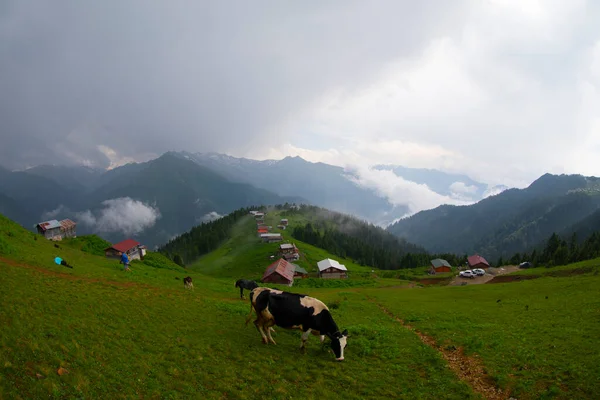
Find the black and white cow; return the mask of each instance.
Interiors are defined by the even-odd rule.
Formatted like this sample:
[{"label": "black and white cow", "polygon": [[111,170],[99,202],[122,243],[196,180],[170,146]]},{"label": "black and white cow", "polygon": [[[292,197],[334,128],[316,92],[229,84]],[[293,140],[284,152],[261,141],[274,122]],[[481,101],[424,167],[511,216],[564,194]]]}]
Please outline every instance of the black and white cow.
[{"label": "black and white cow", "polygon": [[186,276],[188,277],[185,277],[183,281],[184,281],[184,287],[187,289],[194,289],[193,282],[192,283],[192,278],[190,276]]},{"label": "black and white cow", "polygon": [[338,361],[344,360],[344,352],[348,334],[347,330],[340,332],[327,306],[320,300],[304,295],[286,292],[263,287],[259,287],[251,290],[250,297],[251,307],[250,314],[246,320],[246,324],[250,321],[253,309],[258,317],[254,322],[265,344],[271,343],[276,344],[271,335],[272,326],[276,325],[288,329],[300,329],[303,331],[300,349],[304,349],[310,333],[321,335],[321,342],[327,335],[331,340],[331,347]]}]

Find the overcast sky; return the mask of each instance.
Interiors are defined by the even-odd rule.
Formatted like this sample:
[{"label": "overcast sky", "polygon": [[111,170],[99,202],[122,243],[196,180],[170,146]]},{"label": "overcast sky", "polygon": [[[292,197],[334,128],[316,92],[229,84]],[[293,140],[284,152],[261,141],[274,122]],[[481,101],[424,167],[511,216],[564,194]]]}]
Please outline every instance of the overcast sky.
[{"label": "overcast sky", "polygon": [[16,169],[42,163],[83,163],[106,167],[131,160],[144,160],[169,150],[214,151],[260,159],[297,155],[342,166],[387,163],[462,172],[486,183],[522,186],[546,172],[600,175],[600,2],[539,0],[425,1],[180,1],[50,1],[3,0],[0,4],[0,164]]}]

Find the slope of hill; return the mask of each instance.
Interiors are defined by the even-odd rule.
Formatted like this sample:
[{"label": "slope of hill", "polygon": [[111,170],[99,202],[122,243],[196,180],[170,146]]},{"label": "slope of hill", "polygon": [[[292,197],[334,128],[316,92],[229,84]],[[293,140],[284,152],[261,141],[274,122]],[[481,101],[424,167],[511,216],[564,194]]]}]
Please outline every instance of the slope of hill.
[{"label": "slope of hill", "polygon": [[89,190],[96,186],[98,181],[105,171],[100,169],[83,166],[46,165],[39,165],[23,171],[28,174],[44,177],[55,182],[61,186],[72,191],[76,191],[80,192]]},{"label": "slope of hill", "polygon": [[[204,235],[194,235],[192,231],[173,239],[158,250],[173,258],[175,254],[180,254],[191,269],[208,275],[255,279],[259,281],[266,267],[276,259],[280,243],[264,243],[257,237],[255,219],[245,210],[235,211],[236,218],[232,220],[227,233],[227,239],[221,241],[214,246],[214,251],[207,251],[199,257],[193,247],[200,247],[222,229],[217,222],[213,222]],[[348,268],[351,274],[368,274],[372,268],[360,265],[347,258],[335,256],[324,250],[295,239],[291,235],[291,229],[281,230],[275,228],[273,232],[281,233],[284,239],[284,243],[295,243],[302,253],[300,260],[293,262],[313,274],[317,272],[316,265],[318,261],[327,258],[333,258],[337,259]],[[281,218],[281,212],[270,208],[265,220],[268,225],[276,226]]]},{"label": "slope of hill", "polygon": [[547,174],[534,181],[527,189],[511,189],[469,206],[441,206],[435,209],[421,212],[400,221],[388,228],[389,231],[414,243],[424,246],[427,250],[437,252],[467,253],[478,252],[492,259],[499,257],[509,257],[516,253],[529,250],[548,238],[554,232],[561,232],[593,215],[600,207],[599,179],[594,177],[585,177],[578,175],[562,175],[558,176]]},{"label": "slope of hill", "polygon": [[[405,289],[395,287],[338,289],[285,288],[289,291],[311,295],[326,302],[340,329],[348,329],[350,334],[343,364],[333,362],[333,356],[312,337],[305,352],[298,351],[301,333],[297,330],[275,329],[276,345],[265,346],[253,325],[243,326],[249,310],[248,301],[240,301],[230,271],[221,276],[208,263],[200,267],[214,270],[209,277],[193,269],[183,270],[155,253],[148,253],[170,268],[154,268],[146,262],[133,261],[132,272],[124,272],[117,261],[77,250],[85,243],[97,243],[99,239],[58,243],[49,242],[0,216],[0,377],[0,398],[302,398],[434,398],[463,399],[490,398],[594,398],[600,383],[597,355],[593,350],[600,322],[596,316],[600,292],[599,259],[585,263],[585,275],[529,280],[516,284],[468,285],[464,287]],[[252,266],[237,265],[235,275],[253,275]],[[181,281],[186,274],[192,276],[195,290],[185,290]],[[73,270],[53,263],[57,255],[69,261]],[[464,364],[477,373],[464,374]],[[581,269],[582,264],[564,268]]]}]

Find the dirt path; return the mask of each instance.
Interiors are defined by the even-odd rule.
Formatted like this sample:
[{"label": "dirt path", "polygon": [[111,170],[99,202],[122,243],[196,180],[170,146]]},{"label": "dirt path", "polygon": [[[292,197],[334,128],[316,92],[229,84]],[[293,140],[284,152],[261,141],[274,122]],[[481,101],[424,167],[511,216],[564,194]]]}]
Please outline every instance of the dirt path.
[{"label": "dirt path", "polygon": [[9,259],[0,256],[0,262],[13,267],[22,268],[33,270],[46,275],[53,276],[75,281],[84,281],[90,283],[100,283],[125,288],[138,287],[142,287],[150,289],[155,289],[154,287],[133,282],[122,282],[105,280],[103,279],[82,277],[63,272],[54,271],[31,265],[19,262]]},{"label": "dirt path", "polygon": [[384,307],[373,300],[370,299],[371,302],[377,305],[380,309],[394,320],[406,328],[412,331],[420,338],[422,342],[441,353],[442,356],[461,381],[467,384],[477,393],[490,400],[504,400],[512,398],[508,394],[494,385],[493,381],[486,372],[482,364],[477,355],[473,356],[469,356],[465,354],[463,349],[454,347],[442,347],[437,344],[434,339],[419,331],[396,316]]},{"label": "dirt path", "polygon": [[495,277],[517,271],[519,269],[518,266],[514,266],[504,266],[500,268],[494,268],[490,267],[486,272],[485,276],[477,276],[473,278],[467,278],[456,276],[451,280],[448,286],[458,286],[470,284],[484,284],[494,279]]}]

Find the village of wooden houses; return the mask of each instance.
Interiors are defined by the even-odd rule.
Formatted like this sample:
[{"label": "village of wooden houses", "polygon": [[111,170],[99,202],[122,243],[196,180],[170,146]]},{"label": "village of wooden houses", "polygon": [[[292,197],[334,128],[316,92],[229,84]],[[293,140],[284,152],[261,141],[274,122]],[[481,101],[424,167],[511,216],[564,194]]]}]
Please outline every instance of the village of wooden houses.
[{"label": "village of wooden houses", "polygon": [[[273,228],[265,223],[265,212],[259,211],[250,211],[249,214],[255,218],[257,235],[262,243],[275,243],[280,242],[277,255],[270,255],[271,262],[265,269],[261,282],[266,283],[293,286],[294,280],[310,277],[325,279],[345,279],[349,277],[347,268],[337,260],[328,258],[319,261],[316,266],[318,272],[310,275],[303,267],[293,263],[301,258],[301,252],[295,243],[283,243],[284,239],[281,233],[271,232]],[[59,220],[50,220],[38,223],[36,227],[37,232],[49,240],[59,241],[65,238],[76,237],[76,223],[69,219]],[[130,260],[143,260],[147,250],[143,244],[131,238],[127,238],[103,250],[107,258],[119,259],[124,252]],[[467,271],[460,271],[459,267],[458,277],[473,278],[479,274],[473,271],[480,271],[484,273],[490,266],[486,259],[478,254],[468,256]],[[428,273],[432,275],[453,272],[453,268],[445,259],[432,259]],[[288,219],[282,218],[276,228],[281,231],[287,229],[289,223]]]}]

